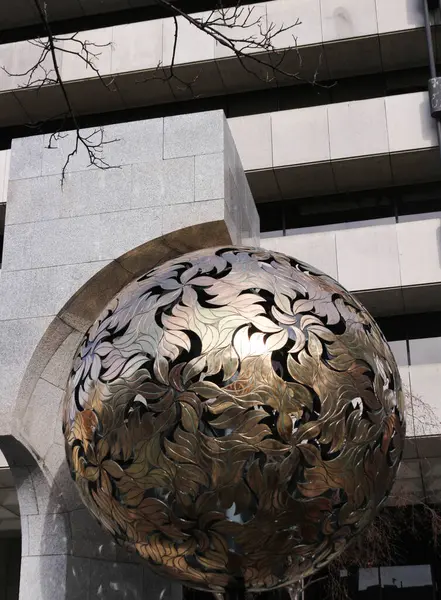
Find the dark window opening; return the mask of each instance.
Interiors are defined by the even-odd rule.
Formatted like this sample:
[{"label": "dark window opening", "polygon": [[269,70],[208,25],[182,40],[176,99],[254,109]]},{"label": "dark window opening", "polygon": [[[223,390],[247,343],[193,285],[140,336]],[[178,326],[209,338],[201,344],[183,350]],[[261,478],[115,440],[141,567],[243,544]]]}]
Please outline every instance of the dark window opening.
[{"label": "dark window opening", "polygon": [[380,317],[375,317],[384,335],[389,342],[400,340],[406,340],[437,337],[441,337],[441,312],[430,312],[432,313],[410,314],[396,316]]},{"label": "dark window opening", "polygon": [[391,218],[398,222],[409,215],[424,214],[441,211],[441,181],[431,183],[364,191],[295,199],[286,201],[257,204],[257,208],[261,219],[261,232],[267,232],[283,230],[306,228],[377,219]]}]

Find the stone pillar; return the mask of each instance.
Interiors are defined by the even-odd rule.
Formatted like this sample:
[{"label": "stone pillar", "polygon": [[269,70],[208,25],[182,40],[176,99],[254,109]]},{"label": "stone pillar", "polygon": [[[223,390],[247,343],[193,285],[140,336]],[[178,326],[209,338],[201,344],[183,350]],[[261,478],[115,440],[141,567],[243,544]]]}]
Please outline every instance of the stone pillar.
[{"label": "stone pillar", "polygon": [[81,505],[66,467],[61,429],[61,404],[71,362],[80,338],[105,305],[128,282],[164,260],[203,247],[232,244],[258,245],[259,220],[247,182],[223,113],[215,112],[115,125],[105,128],[105,140],[117,140],[104,147],[104,159],[116,168],[102,171],[88,166],[87,158],[80,153],[72,159],[63,188],[60,184],[61,171],[72,146],[72,136],[60,139],[58,149],[48,149],[45,135],[13,141],[6,218],[5,241],[0,286],[0,396],[0,444],[15,472],[21,510],[23,549],[20,600],[69,600],[179,598],[180,586],[153,575],[138,558],[128,556],[102,531]]}]

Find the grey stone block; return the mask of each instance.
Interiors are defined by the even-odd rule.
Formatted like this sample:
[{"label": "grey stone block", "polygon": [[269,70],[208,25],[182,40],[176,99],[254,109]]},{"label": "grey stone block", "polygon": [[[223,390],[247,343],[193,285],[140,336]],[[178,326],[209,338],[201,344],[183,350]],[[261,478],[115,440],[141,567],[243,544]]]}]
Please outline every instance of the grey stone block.
[{"label": "grey stone block", "polygon": [[207,222],[222,220],[224,219],[224,199],[187,204],[183,204],[172,206],[168,206],[164,208],[163,219],[163,233],[165,234],[186,227]]},{"label": "grey stone block", "polygon": [[85,332],[99,314],[105,305],[121,288],[132,280],[133,276],[119,265],[116,261],[109,261],[107,265],[99,270],[93,278],[74,295],[59,313],[60,319],[71,326],[78,331]]},{"label": "grey stone block", "polygon": [[121,212],[109,213],[100,215],[99,229],[97,235],[99,242],[99,257],[103,259],[117,258],[123,255],[132,249],[160,235],[162,220],[162,208],[158,207],[152,208],[145,208]]},{"label": "grey stone block", "polygon": [[110,534],[104,531],[87,510],[85,508],[76,510],[70,512],[70,525],[72,533],[72,551],[75,556],[98,559],[102,559],[115,561],[117,544],[113,539]]},{"label": "grey stone block", "polygon": [[29,556],[29,528],[28,517],[25,515],[21,515],[20,521],[21,533],[21,548],[22,556]]},{"label": "grey stone block", "polygon": [[42,374],[42,378],[63,390],[66,386],[71,367],[70,359],[71,361],[82,338],[82,334],[74,330],[66,339],[57,350],[47,365]]},{"label": "grey stone block", "polygon": [[52,319],[47,317],[46,318],[13,320],[0,322],[0,380],[2,384],[0,388],[0,413],[2,417],[0,421],[0,435],[6,435],[12,432],[12,416],[21,382],[29,361],[40,339],[51,323]]},{"label": "grey stone block", "polygon": [[42,136],[35,136],[31,137],[14,139],[11,148],[10,180],[20,179],[40,176],[42,173],[42,165],[43,151]]},{"label": "grey stone block", "polygon": [[44,380],[40,379],[37,384],[33,393],[22,420],[23,433],[29,441],[32,447],[41,457],[45,456],[54,439],[54,433],[56,418],[63,395],[63,391]]},{"label": "grey stone block", "polygon": [[6,216],[6,224],[28,223],[40,220],[54,219],[61,216],[60,196],[61,192],[59,177],[34,177],[27,179],[13,180],[9,182],[8,193],[8,201]]},{"label": "grey stone block", "polygon": [[212,111],[203,113],[181,115],[168,118],[164,120],[164,159],[222,152],[224,145],[224,122],[225,118],[222,111]]},{"label": "grey stone block", "polygon": [[[61,492],[64,509],[68,511],[72,511],[79,508],[83,508],[83,504],[76,487],[73,481],[66,461],[64,448],[54,443],[49,449],[45,458],[45,465],[52,476],[54,483]],[[57,425],[61,430],[61,421]]]},{"label": "grey stone block", "polygon": [[71,297],[94,275],[107,264],[106,260],[98,262],[15,271],[8,271],[0,272],[0,297],[5,300],[0,305],[0,320],[56,315]]},{"label": "grey stone block", "polygon": [[122,266],[122,267],[134,275],[134,277],[142,275],[162,262],[176,257],[178,254],[168,246],[164,238],[160,237],[149,241],[149,242],[132,250],[117,260]]},{"label": "grey stone block", "polygon": [[148,595],[151,600],[180,600],[182,597],[182,586],[168,579],[162,578],[146,566],[143,566],[143,589],[145,594]]},{"label": "grey stone block", "polygon": [[163,206],[169,204],[180,204],[194,201],[194,157],[173,159],[157,162],[151,162],[132,166],[132,174],[133,182],[131,204],[132,208],[155,206]]},{"label": "grey stone block", "polygon": [[[79,143],[77,151],[69,158],[70,154],[75,151],[76,143],[76,132],[64,132],[58,139],[55,139],[49,134],[39,137],[42,148],[42,162],[41,175],[61,175],[64,166],[68,160],[66,172],[71,173],[88,169],[96,169],[96,167],[91,166],[88,152],[84,144]],[[89,128],[81,130],[81,135],[85,138],[89,137],[89,143],[99,145],[101,140],[106,141],[109,139],[104,129],[103,130],[105,135],[101,136],[100,128]],[[96,156],[102,156],[99,148]]]},{"label": "grey stone block", "polygon": [[89,596],[90,580],[90,561],[86,558],[80,558],[73,556],[67,557],[66,576],[66,588],[67,592],[65,600],[87,600],[92,598]]},{"label": "grey stone block", "polygon": [[98,600],[120,600],[123,596],[125,600],[144,600],[145,596],[142,587],[142,566],[138,565],[96,560],[91,559],[90,593],[90,598]]},{"label": "grey stone block", "polygon": [[[32,349],[32,354],[26,365],[26,375],[21,381],[15,409],[15,417],[19,422],[24,414],[31,397],[42,371],[55,351],[64,340],[73,330],[58,318],[48,317],[42,317],[40,318],[31,320],[32,324],[35,321],[42,324],[46,324],[46,327],[38,341]],[[25,319],[20,319],[11,323],[21,324],[28,321]],[[33,459],[31,465],[36,464]],[[21,430],[20,425],[18,425],[20,432]]]},{"label": "grey stone block", "polygon": [[31,240],[32,255],[31,262],[31,267],[38,268],[59,265],[75,264],[100,260],[99,245],[99,235],[100,215],[91,215],[87,216],[75,217],[15,226],[17,228],[22,228],[21,232],[16,231],[17,237],[25,237],[29,235],[27,228],[32,227]]},{"label": "grey stone block", "polygon": [[117,140],[105,146],[104,151],[104,157],[107,162],[112,165],[123,165],[140,163],[161,160],[163,153],[163,136],[164,118],[154,119],[109,125],[104,128],[107,140]]},{"label": "grey stone block", "polygon": [[13,470],[14,479],[20,506],[20,514],[22,518],[29,515],[35,515],[39,513],[36,493],[30,469],[25,467],[14,467]]},{"label": "grey stone block", "polygon": [[55,186],[58,194],[57,201],[60,207],[60,216],[69,217],[97,214],[126,209],[130,203],[131,179],[131,166],[122,166],[112,169],[105,170],[93,169],[68,174],[62,189],[57,176],[51,178],[51,184]]},{"label": "grey stone block", "polygon": [[4,233],[4,239],[2,263],[2,271],[25,269],[30,268],[32,257],[32,247],[34,228],[32,223],[12,225],[6,225]]},{"label": "grey stone block", "polygon": [[21,565],[20,595],[19,600],[66,600],[66,575],[67,561],[68,557],[63,555],[56,556],[37,556],[23,557]]},{"label": "grey stone block", "polygon": [[225,198],[225,157],[223,152],[213,154],[199,155],[195,157],[195,200],[198,201]]},{"label": "grey stone block", "polygon": [[28,516],[29,528],[29,556],[36,556],[66,554],[69,552],[70,542],[70,530],[68,517],[66,513],[57,514],[55,513],[50,513],[39,515],[32,515]]},{"label": "grey stone block", "polygon": [[[45,475],[39,468],[35,468],[32,473],[32,479],[37,500],[38,511],[40,515],[52,513],[60,513],[65,510],[65,506],[59,486],[51,479],[47,479]],[[48,451],[53,450],[53,444],[52,446]]]}]

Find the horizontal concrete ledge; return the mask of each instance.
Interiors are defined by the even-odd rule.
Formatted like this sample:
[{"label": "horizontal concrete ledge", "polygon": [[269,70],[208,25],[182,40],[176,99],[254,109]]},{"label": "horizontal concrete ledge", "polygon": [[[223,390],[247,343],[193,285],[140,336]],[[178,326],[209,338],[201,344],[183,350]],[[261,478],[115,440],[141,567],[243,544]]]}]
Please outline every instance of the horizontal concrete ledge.
[{"label": "horizontal concrete ledge", "polygon": [[[181,19],[175,58],[175,73],[183,82],[194,83],[191,90],[177,80],[163,82],[157,79],[157,65],[169,66],[173,50],[174,22],[169,18],[85,31],[78,34],[78,39],[99,45],[99,52],[94,64],[110,85],[106,88],[96,76],[96,72],[73,54],[63,53],[62,48],[75,52],[79,45],[67,39],[59,44],[58,60],[63,79],[67,84],[72,106],[77,114],[92,114],[153,105],[196,97],[204,97],[262,88],[268,85],[287,85],[295,81],[249,60],[245,70],[232,53],[210,37]],[[324,80],[426,65],[428,61],[420,0],[409,0],[404,8],[401,0],[367,0],[357,3],[347,0],[340,0],[337,11],[330,0],[273,0],[255,5],[253,19],[261,18],[263,25],[273,23],[278,27],[300,21],[293,30],[283,33],[274,40],[275,51],[261,57],[268,62],[281,60],[279,52],[294,45],[293,34],[296,39],[296,48],[288,52],[280,68],[287,72],[298,72],[303,81]],[[10,126],[52,118],[65,112],[64,99],[58,86],[48,85],[41,88],[21,89],[28,77],[10,77],[0,70],[0,126]],[[25,41],[0,45],[0,65],[15,73],[25,72],[37,61],[40,49]],[[85,13],[102,10],[103,3],[98,0],[70,0],[56,3],[64,13],[74,6]],[[148,0],[112,0],[111,7],[132,3],[146,4]],[[13,4],[25,15],[32,0],[21,0]],[[441,27],[434,29],[437,48],[441,48]],[[258,28],[247,29],[247,35],[259,36]],[[51,71],[52,65],[49,59],[43,66]],[[210,13],[200,13],[193,16],[202,18]],[[0,23],[5,22],[0,7]]]},{"label": "horizontal concrete ledge", "polygon": [[441,283],[435,283],[418,286],[388,288],[355,292],[355,294],[362,303],[369,311],[375,317],[407,315],[439,311],[441,304]]},{"label": "horizontal concrete ledge", "polygon": [[250,171],[246,172],[250,188],[257,203],[304,198],[372,189],[437,181],[441,180],[441,161],[438,147],[429,149],[354,158],[332,161]]},{"label": "horizontal concrete ledge", "polygon": [[[103,2],[100,0],[62,0],[44,0],[47,7],[47,12],[51,21],[61,21],[82,18],[86,18],[92,15],[97,15],[112,12],[122,11],[154,4],[154,0],[114,0]],[[34,25],[40,25],[40,19],[34,4],[33,0],[16,0],[12,3],[4,2],[0,3],[0,31],[6,31],[15,28],[24,27]]]},{"label": "horizontal concrete ledge", "polygon": [[305,233],[300,228],[285,236],[262,236],[261,245],[265,248],[286,253],[314,266],[338,280],[347,289],[357,294],[374,316],[381,316],[418,313],[438,310],[441,305],[441,257],[440,253],[441,213],[432,213],[431,218],[379,224],[371,221],[359,222],[356,227],[345,228],[344,223],[333,230]]},{"label": "horizontal concrete ledge", "polygon": [[229,124],[256,201],[288,199],[413,183],[440,179],[441,172],[435,121],[431,118],[428,95],[424,92],[415,93],[260,114],[229,119]]}]

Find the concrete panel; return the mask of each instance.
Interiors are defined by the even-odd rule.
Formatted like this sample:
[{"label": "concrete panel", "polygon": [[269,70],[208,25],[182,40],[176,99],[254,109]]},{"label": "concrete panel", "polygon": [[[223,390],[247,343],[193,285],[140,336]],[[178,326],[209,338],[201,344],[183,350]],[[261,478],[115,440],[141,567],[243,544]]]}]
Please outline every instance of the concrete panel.
[{"label": "concrete panel", "polygon": [[332,104],[328,108],[330,144],[332,160],[375,154],[385,154],[389,152],[387,132],[385,104],[384,98],[378,98],[353,102]]},{"label": "concrete panel", "polygon": [[383,225],[336,231],[337,256],[339,279],[340,283],[350,290],[366,290],[376,288],[384,288],[401,286],[397,237],[395,225]]},{"label": "concrete panel", "polygon": [[441,337],[434,337],[432,338],[416,339],[410,340],[409,344],[410,350],[410,359],[412,366],[421,365],[428,365],[441,363]]},{"label": "concrete panel", "polygon": [[[416,434],[421,435],[435,435],[441,433],[441,406],[439,400],[439,392],[441,384],[441,363],[436,364],[425,364],[415,365],[411,364],[410,371],[411,388],[413,397],[414,427]],[[412,360],[412,340],[410,341],[411,361]]]},{"label": "concrete panel", "polygon": [[439,219],[431,219],[412,222],[400,223],[397,227],[397,234],[400,260],[400,264],[402,285],[407,286],[441,281],[441,227]]},{"label": "concrete panel", "polygon": [[[44,53],[45,38],[41,39],[33,42],[27,40],[8,44],[3,47],[0,56],[0,66],[4,67],[3,74],[0,79],[0,90],[13,89],[31,85],[36,86],[40,86],[42,81],[55,80],[55,74],[52,57],[49,53]],[[56,57],[59,67],[62,68],[64,53],[60,50],[56,50]],[[36,66],[34,71],[31,69]]]},{"label": "concrete panel", "polygon": [[394,355],[396,361],[399,367],[408,367],[408,361],[407,344],[406,340],[399,340],[390,342],[388,342]]},{"label": "concrete panel", "polygon": [[[252,52],[252,48],[249,43],[239,41],[244,39],[244,31],[246,31],[245,35],[248,40],[253,38],[258,41],[262,40],[262,33],[267,32],[267,3],[251,5],[251,12],[247,6],[245,9],[239,6],[239,9],[233,7],[224,11],[226,23],[234,23],[234,26],[228,30],[228,39],[235,41],[235,48],[248,52]],[[234,55],[233,51],[216,40],[215,53],[215,57],[218,59]],[[221,34],[225,35],[225,27],[220,26],[219,29]]]},{"label": "concrete panel", "polygon": [[[173,18],[163,19],[163,64],[165,65],[190,63],[214,60],[215,56],[215,49],[216,41],[212,36],[200,30],[182,17],[176,18],[176,26]],[[191,15],[193,19],[202,22],[212,15],[209,11],[208,13],[196,13]],[[175,36],[177,36],[177,41],[175,47]]]},{"label": "concrete panel", "polygon": [[73,39],[67,39],[73,36],[62,36],[66,39],[63,43],[64,52],[63,55],[63,61],[61,67],[61,73],[63,80],[68,81],[80,80],[98,76],[97,70],[101,76],[109,75],[112,71],[112,62],[111,64],[112,51],[113,31],[112,27],[83,31],[74,34]]},{"label": "concrete panel", "polygon": [[424,27],[424,15],[422,3],[418,0],[376,0],[376,6],[378,22],[378,29],[380,34],[406,30]]},{"label": "concrete panel", "polygon": [[309,45],[321,44],[323,40],[322,27],[320,15],[320,0],[278,0],[267,2],[267,18],[268,24],[274,24],[276,31],[290,26],[297,23],[294,27],[285,31],[274,37],[274,44],[276,48],[291,48],[294,44],[295,38],[297,47]]},{"label": "concrete panel", "polygon": [[338,280],[338,271],[335,232],[325,232],[314,234],[302,234],[300,233],[277,237],[268,238],[262,237],[261,242],[262,247],[272,250],[284,253],[305,262]]},{"label": "concrete panel", "polygon": [[[435,122],[430,115],[429,100],[426,92],[417,92],[417,93],[393,96],[390,96],[385,99],[390,152],[396,152],[409,151],[413,149],[422,149],[432,147],[437,145],[437,139]],[[406,124],[405,128],[403,125],[404,121]]]},{"label": "concrete panel", "polygon": [[160,63],[164,65],[163,56],[163,20],[159,19],[145,22],[132,23],[113,27],[113,44],[111,60],[111,67],[112,73],[116,74],[131,71],[139,71],[147,69],[155,69]]},{"label": "concrete panel", "polygon": [[271,115],[273,148],[273,166],[293,165],[304,163],[310,163],[330,160],[330,151],[327,110],[326,106],[317,107],[278,112]]},{"label": "concrete panel", "polygon": [[324,42],[355,37],[375,35],[378,33],[377,17],[376,12],[375,0],[359,0],[355,3],[351,0],[321,0],[321,9],[323,33]]},{"label": "concrete panel", "polygon": [[240,117],[229,119],[228,123],[241,159],[242,164],[244,169],[250,170],[267,168],[273,164],[272,149],[271,117],[272,118],[270,114],[259,114],[244,117]]}]

